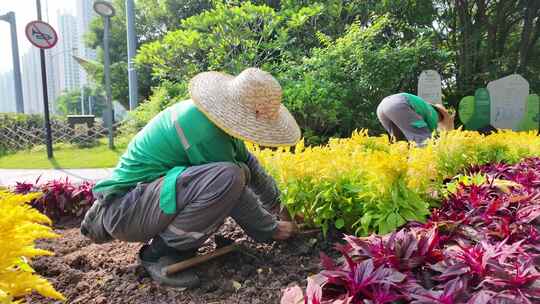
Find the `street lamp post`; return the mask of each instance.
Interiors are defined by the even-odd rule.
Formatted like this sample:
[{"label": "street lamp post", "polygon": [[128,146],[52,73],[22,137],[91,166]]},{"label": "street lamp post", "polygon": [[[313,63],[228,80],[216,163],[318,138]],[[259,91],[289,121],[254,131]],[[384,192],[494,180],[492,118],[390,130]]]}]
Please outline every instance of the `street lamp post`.
[{"label": "street lamp post", "polygon": [[128,73],[129,95],[129,110],[133,110],[137,107],[138,101],[138,96],[137,92],[138,90],[136,69],[135,69],[133,61],[135,56],[136,50],[136,40],[134,20],[134,0],[126,0],[127,38],[128,64]]},{"label": "street lamp post", "polygon": [[17,35],[16,28],[16,21],[14,12],[9,12],[6,14],[0,16],[0,20],[3,20],[10,23],[11,33],[12,53],[14,80],[16,100],[16,112],[20,113],[24,113],[24,107],[22,91],[22,85],[20,64],[19,55]]},{"label": "street lamp post", "polygon": [[104,36],[103,40],[104,48],[104,64],[105,84],[107,104],[107,110],[108,114],[106,118],[109,136],[109,148],[114,150],[113,127],[113,117],[111,89],[110,78],[110,69],[109,46],[109,40],[110,18],[115,15],[115,10],[111,3],[104,1],[95,1],[93,7],[96,13],[103,17],[104,21]]}]

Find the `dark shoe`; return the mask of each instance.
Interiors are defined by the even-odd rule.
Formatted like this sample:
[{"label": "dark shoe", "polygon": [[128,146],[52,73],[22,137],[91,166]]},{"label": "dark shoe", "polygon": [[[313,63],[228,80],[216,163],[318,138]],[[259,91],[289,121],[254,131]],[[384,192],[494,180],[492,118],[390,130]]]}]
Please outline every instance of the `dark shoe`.
[{"label": "dark shoe", "polygon": [[192,257],[196,255],[197,250],[184,251],[180,251],[172,247],[168,246],[164,240],[159,236],[157,236],[152,239],[148,245],[143,246],[139,252],[143,260],[148,261],[156,261],[160,258],[164,256],[177,256],[179,259],[184,258],[188,258]]},{"label": "dark shoe", "polygon": [[166,285],[181,288],[192,288],[200,285],[200,281],[198,276],[193,270],[189,269],[183,271],[172,275],[165,275],[163,271],[165,267],[193,257],[196,255],[196,250],[186,251],[179,251],[173,248],[167,246],[161,238],[159,237],[153,239],[151,245],[144,245],[139,251],[138,258],[139,262],[149,274],[153,280],[162,285]]},{"label": "dark shoe", "polygon": [[90,239],[95,243],[100,244],[112,241],[114,239],[110,235],[105,229],[103,225],[103,214],[106,209],[102,201],[96,200],[91,207],[87,212],[81,224],[80,230],[82,234],[86,237]]}]

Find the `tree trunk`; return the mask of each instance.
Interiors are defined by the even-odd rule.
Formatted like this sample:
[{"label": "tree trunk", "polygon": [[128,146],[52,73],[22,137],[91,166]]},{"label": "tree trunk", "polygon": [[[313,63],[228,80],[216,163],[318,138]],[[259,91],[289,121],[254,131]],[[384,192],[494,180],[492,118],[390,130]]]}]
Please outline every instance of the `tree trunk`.
[{"label": "tree trunk", "polygon": [[519,52],[519,64],[517,68],[517,72],[522,74],[525,72],[528,59],[529,49],[530,43],[532,39],[533,27],[533,22],[538,10],[537,8],[539,3],[539,0],[529,0],[525,1],[523,29],[521,35],[520,47]]},{"label": "tree trunk", "polygon": [[474,18],[474,23],[472,27],[472,37],[474,45],[474,50],[473,55],[471,59],[471,64],[473,71],[477,71],[471,75],[473,80],[471,84],[476,88],[479,84],[479,82],[483,82],[485,75],[485,71],[483,62],[486,55],[487,50],[483,48],[483,44],[488,27],[489,28],[486,15],[487,5],[486,0],[476,0],[476,4],[477,8],[476,14]]},{"label": "tree trunk", "polygon": [[488,31],[486,56],[484,56],[484,71],[489,71],[489,76],[491,79],[495,77],[489,67],[492,65],[497,57],[497,39],[499,30],[505,25],[503,24],[504,20],[507,1],[500,1],[494,4],[495,16],[487,25]]},{"label": "tree trunk", "polygon": [[458,65],[457,70],[457,82],[458,90],[462,92],[470,93],[469,87],[471,80],[471,65],[470,67],[471,59],[471,37],[472,39],[471,30],[471,24],[469,12],[469,2],[466,0],[456,0],[456,9],[461,32],[458,39],[459,43],[458,56],[457,61]]}]

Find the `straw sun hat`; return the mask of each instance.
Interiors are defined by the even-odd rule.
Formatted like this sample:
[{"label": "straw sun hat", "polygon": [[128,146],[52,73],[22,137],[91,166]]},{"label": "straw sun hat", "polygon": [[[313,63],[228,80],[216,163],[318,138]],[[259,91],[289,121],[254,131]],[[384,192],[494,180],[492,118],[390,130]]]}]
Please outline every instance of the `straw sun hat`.
[{"label": "straw sun hat", "polygon": [[268,73],[256,68],[248,68],[235,77],[230,75],[218,72],[206,72],[198,74],[190,81],[189,90],[191,97],[198,109],[202,112],[215,124],[231,136],[265,146],[281,146],[294,145],[300,139],[301,133],[298,125],[288,110],[281,104],[282,90],[277,80]]}]

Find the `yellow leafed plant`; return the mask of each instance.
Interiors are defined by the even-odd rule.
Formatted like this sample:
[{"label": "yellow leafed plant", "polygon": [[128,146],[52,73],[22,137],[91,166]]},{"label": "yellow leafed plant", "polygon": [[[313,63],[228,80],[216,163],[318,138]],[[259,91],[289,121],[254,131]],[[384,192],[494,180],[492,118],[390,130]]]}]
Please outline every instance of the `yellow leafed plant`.
[{"label": "yellow leafed plant", "polygon": [[46,297],[61,300],[65,300],[62,294],[56,291],[48,281],[36,274],[28,263],[33,257],[53,254],[48,251],[35,248],[34,244],[36,239],[45,238],[53,238],[57,236],[49,226],[51,222],[49,218],[29,206],[27,203],[40,194],[18,195],[0,189],[0,303],[17,303],[20,298],[35,291]]},{"label": "yellow leafed plant", "polygon": [[527,132],[500,131],[490,135],[482,135],[476,132],[457,130],[441,133],[421,148],[405,142],[392,143],[387,136],[372,137],[368,135],[367,130],[362,130],[353,133],[350,138],[332,139],[324,146],[305,147],[302,141],[293,149],[265,149],[252,145],[247,145],[267,170],[274,176],[282,191],[282,200],[292,214],[302,214],[307,222],[327,230],[331,225],[359,235],[365,235],[373,232],[386,233],[409,221],[422,221],[429,213],[429,207],[438,204],[433,197],[433,193],[441,193],[445,179],[450,178],[462,172],[471,166],[494,162],[515,163],[526,157],[540,156],[540,140],[535,131]]}]

